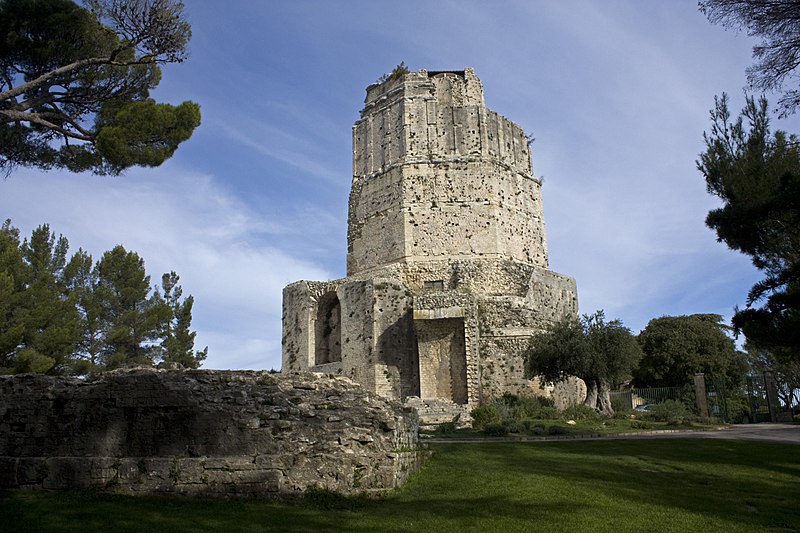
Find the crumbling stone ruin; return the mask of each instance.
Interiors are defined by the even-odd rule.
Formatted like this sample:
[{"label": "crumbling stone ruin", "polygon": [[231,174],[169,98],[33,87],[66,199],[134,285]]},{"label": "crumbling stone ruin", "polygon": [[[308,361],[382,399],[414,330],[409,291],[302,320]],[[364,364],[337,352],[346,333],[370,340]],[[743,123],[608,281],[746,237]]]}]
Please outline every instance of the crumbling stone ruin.
[{"label": "crumbling stone ruin", "polygon": [[0,488],[34,488],[57,489],[97,487],[132,493],[166,493],[221,496],[297,494],[312,486],[347,493],[397,487],[421,466],[423,456],[417,445],[417,419],[412,410],[366,391],[346,378],[305,374],[280,376],[254,371],[168,370],[141,369],[106,373],[89,380],[38,375],[0,376]]},{"label": "crumbling stone ruin", "polygon": [[574,279],[549,271],[540,182],[533,174],[529,143],[521,127],[485,107],[482,84],[471,69],[439,72],[420,70],[369,86],[361,118],[353,127],[353,177],[349,203],[347,277],[333,281],[299,281],[284,288],[283,345],[283,372],[310,371],[344,375],[382,396],[415,406],[423,419],[436,424],[470,412],[482,399],[508,392],[520,394],[540,393],[537,384],[525,379],[522,354],[532,334],[561,317],[577,313],[577,292]]}]

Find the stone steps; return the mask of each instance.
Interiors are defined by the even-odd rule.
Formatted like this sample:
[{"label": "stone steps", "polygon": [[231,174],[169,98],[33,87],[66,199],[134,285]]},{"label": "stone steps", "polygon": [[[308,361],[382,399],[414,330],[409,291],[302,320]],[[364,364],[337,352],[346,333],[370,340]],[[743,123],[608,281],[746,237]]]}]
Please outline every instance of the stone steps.
[{"label": "stone steps", "polygon": [[472,409],[469,405],[456,404],[451,401],[440,399],[421,399],[417,397],[409,397],[404,402],[406,406],[413,407],[419,415],[420,425],[437,425],[450,422],[455,422],[457,427],[469,427],[471,423],[471,418],[470,414]]}]

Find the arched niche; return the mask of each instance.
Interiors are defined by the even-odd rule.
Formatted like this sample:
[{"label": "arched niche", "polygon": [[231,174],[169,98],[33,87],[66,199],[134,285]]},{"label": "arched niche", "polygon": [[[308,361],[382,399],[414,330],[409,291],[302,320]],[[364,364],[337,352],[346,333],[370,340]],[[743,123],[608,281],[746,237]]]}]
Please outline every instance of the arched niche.
[{"label": "arched niche", "polygon": [[341,308],[339,300],[335,292],[328,292],[318,300],[315,333],[315,365],[337,362],[341,362]]}]

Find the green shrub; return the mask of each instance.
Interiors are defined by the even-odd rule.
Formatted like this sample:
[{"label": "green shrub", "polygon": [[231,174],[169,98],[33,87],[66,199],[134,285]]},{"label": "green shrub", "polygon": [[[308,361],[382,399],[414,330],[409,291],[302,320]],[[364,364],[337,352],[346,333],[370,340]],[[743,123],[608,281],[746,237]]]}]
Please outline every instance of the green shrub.
[{"label": "green shrub", "polygon": [[570,431],[568,427],[557,425],[553,425],[548,428],[548,433],[551,435],[565,435],[569,433]]},{"label": "green shrub", "polygon": [[683,403],[677,400],[666,400],[664,401],[653,405],[648,413],[649,417],[656,421],[666,422],[674,420],[677,421],[683,421],[691,419],[693,415]]},{"label": "green shrub", "polygon": [[751,413],[749,402],[746,397],[738,396],[733,396],[728,398],[727,405],[728,417],[728,421],[732,423],[748,423],[750,419]]},{"label": "green shrub", "polygon": [[622,412],[630,411],[631,409],[630,401],[629,396],[616,395],[611,397],[611,406],[615,413]]},{"label": "green shrub", "polygon": [[556,412],[553,400],[549,398],[522,396],[517,396],[506,392],[503,396],[496,401],[507,408],[511,418],[519,419],[532,418],[536,418],[540,419],[549,417],[541,415]]},{"label": "green shrub", "polygon": [[800,413],[793,415],[793,420],[795,424],[800,424]]},{"label": "green shrub", "polygon": [[631,418],[631,415],[634,414],[634,411],[630,409],[626,409],[628,410],[615,410],[615,411],[612,418],[620,420],[623,419],[627,419]]},{"label": "green shrub", "polygon": [[505,424],[501,423],[487,423],[483,429],[484,433],[490,436],[506,436],[509,432],[509,428]]},{"label": "green shrub", "polygon": [[652,429],[652,424],[646,421],[638,420],[632,420],[630,423],[632,429]]},{"label": "green shrub", "polygon": [[441,434],[447,434],[454,433],[457,429],[455,421],[450,421],[439,424],[436,428],[435,432]]},{"label": "green shrub", "polygon": [[490,424],[497,424],[502,422],[503,417],[495,402],[489,404],[480,406],[472,410],[471,414],[472,418],[472,424],[473,428],[481,431],[485,430],[486,426]]},{"label": "green shrub", "polygon": [[548,406],[544,406],[540,409],[538,418],[541,419],[554,420],[559,418],[560,414],[558,410],[554,407]]},{"label": "green shrub", "polygon": [[574,404],[565,409],[561,414],[561,417],[566,420],[585,421],[593,421],[598,422],[603,418],[593,409],[583,404]]},{"label": "green shrub", "polygon": [[507,393],[473,410],[471,414],[473,421],[472,425],[474,429],[485,431],[489,424],[499,424],[504,426],[507,432],[516,433],[529,431],[528,427],[523,423],[527,420],[536,419],[558,419],[560,415],[555,408],[551,399],[539,397],[522,397]]}]

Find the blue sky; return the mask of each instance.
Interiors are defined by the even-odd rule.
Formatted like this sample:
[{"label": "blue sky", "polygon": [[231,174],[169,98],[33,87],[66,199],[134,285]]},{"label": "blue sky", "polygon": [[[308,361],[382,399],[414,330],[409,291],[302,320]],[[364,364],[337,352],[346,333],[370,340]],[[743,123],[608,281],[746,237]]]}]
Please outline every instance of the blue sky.
[{"label": "blue sky", "polygon": [[[543,195],[551,269],[576,278],[581,313],[602,309],[637,333],[655,316],[714,312],[729,317],[759,276],[746,257],[728,250],[704,224],[705,214],[719,202],[706,193],[703,178],[695,168],[714,95],[729,92],[736,112],[743,105],[744,68],[750,64],[753,39],[708,23],[692,0],[441,1],[322,0],[209,2],[186,0],[187,16],[194,30],[187,62],[167,67],[154,98],[174,103],[189,99],[202,105],[203,124],[166,164],[156,169],[133,169],[117,178],[22,170],[0,183],[0,213],[26,234],[42,222],[96,256],[118,244],[141,254],[154,281],[165,271],[177,270],[185,292],[195,295],[194,325],[198,347],[209,345],[208,368],[280,368],[281,287],[298,279],[336,279],[345,274],[347,198],[351,179],[351,127],[360,114],[366,87],[403,60],[411,69],[454,70],[472,67],[483,82],[488,107],[516,122],[537,139],[532,146],[534,173],[544,179]],[[795,118],[774,125],[793,131],[800,130]]]}]

